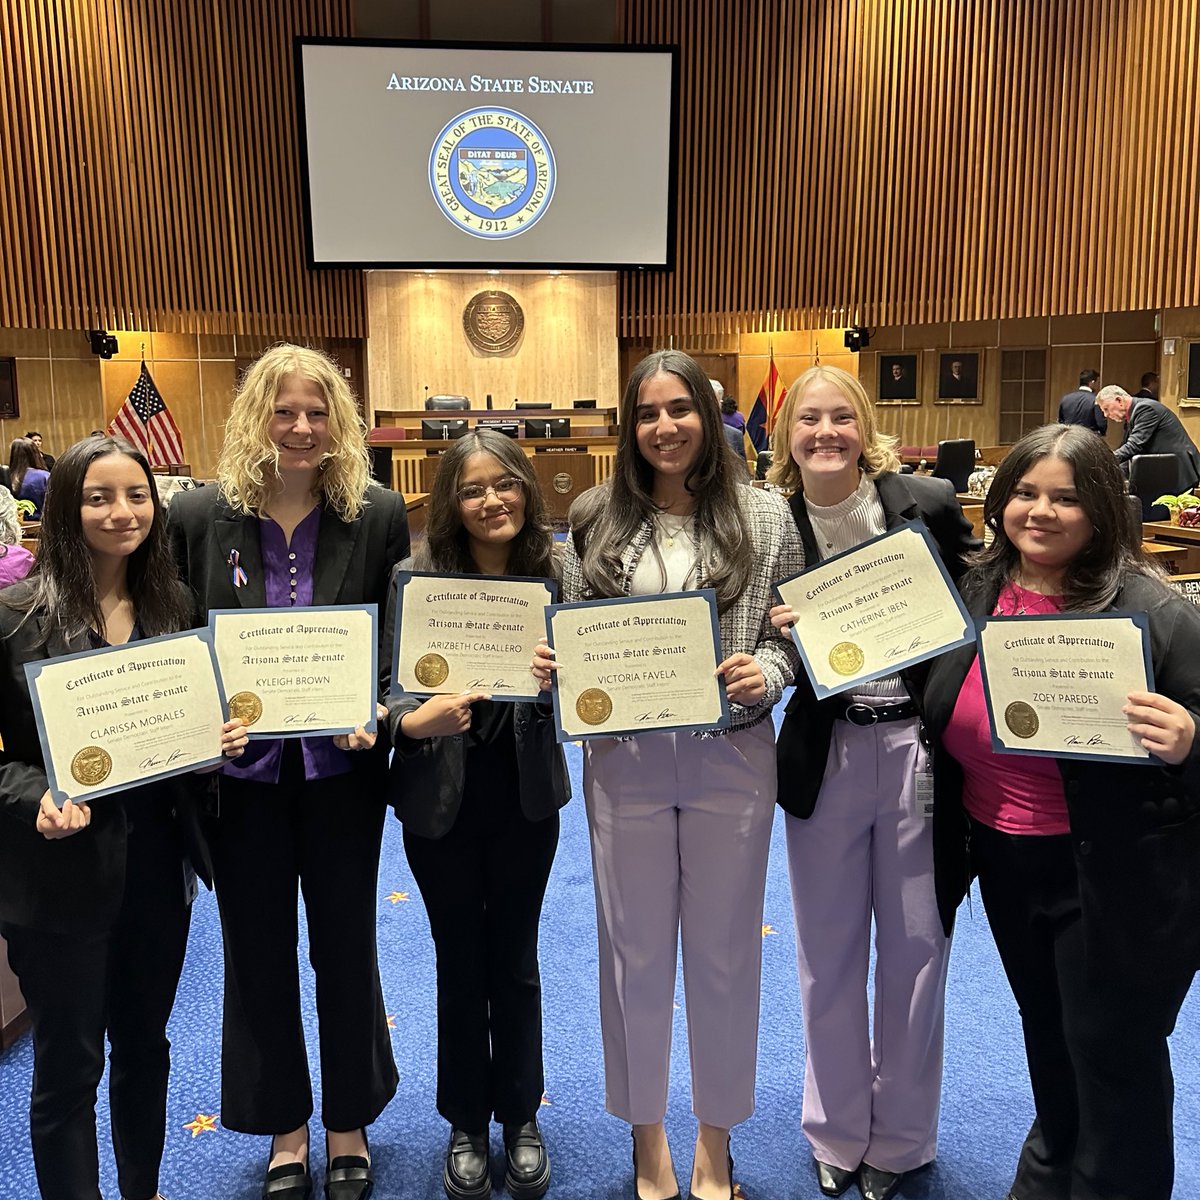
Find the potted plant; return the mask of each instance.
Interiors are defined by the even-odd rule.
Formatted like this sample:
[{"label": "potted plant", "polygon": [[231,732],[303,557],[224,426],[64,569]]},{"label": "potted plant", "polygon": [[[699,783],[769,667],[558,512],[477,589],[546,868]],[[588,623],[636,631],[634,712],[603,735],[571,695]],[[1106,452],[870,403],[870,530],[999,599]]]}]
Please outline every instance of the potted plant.
[{"label": "potted plant", "polygon": [[1176,496],[1168,494],[1159,497],[1152,503],[1166,507],[1169,511],[1171,524],[1187,527],[1200,527],[1200,498],[1189,491]]}]

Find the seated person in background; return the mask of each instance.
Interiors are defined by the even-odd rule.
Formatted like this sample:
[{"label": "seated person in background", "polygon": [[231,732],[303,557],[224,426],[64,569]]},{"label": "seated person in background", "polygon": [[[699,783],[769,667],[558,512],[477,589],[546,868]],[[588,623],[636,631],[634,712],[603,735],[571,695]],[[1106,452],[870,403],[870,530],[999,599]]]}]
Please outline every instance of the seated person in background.
[{"label": "seated person in background", "polygon": [[41,433],[37,431],[30,431],[25,434],[25,437],[30,440],[41,454],[44,461],[44,466],[47,471],[52,470],[56,459],[43,450]]},{"label": "seated person in background", "polygon": [[0,486],[0,589],[26,577],[35,562],[33,554],[19,544],[21,534],[15,499],[7,488]]},{"label": "seated person in background", "polygon": [[16,499],[30,500],[35,505],[33,519],[40,519],[49,473],[40,452],[32,441],[27,438],[17,438],[11,443],[9,461],[9,488]]},{"label": "seated person in background", "polygon": [[1126,428],[1125,441],[1114,451],[1119,466],[1128,475],[1128,463],[1135,455],[1154,454],[1170,454],[1176,457],[1178,464],[1177,484],[1174,490],[1177,494],[1194,488],[1200,480],[1200,454],[1175,413],[1157,401],[1134,398],[1115,384],[1101,389],[1096,401],[1107,419],[1124,422]]}]

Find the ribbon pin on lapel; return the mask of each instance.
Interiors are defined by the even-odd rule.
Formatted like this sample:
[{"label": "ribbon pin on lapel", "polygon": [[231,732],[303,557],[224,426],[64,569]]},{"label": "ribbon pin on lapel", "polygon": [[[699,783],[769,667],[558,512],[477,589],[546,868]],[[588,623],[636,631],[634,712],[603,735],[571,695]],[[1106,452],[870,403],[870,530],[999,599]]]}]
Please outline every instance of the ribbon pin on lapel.
[{"label": "ribbon pin on lapel", "polygon": [[244,569],[240,566],[239,557],[239,551],[232,548],[226,561],[231,569],[231,577],[233,585],[236,588],[246,585],[248,582],[248,578]]}]

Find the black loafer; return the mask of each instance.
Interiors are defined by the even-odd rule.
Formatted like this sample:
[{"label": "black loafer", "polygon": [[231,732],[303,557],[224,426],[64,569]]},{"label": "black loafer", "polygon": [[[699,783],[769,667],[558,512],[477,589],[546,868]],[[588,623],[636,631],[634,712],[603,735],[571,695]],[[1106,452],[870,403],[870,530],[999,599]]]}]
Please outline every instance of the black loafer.
[{"label": "black loafer", "polygon": [[290,1163],[267,1169],[262,1192],[262,1200],[310,1200],[313,1190],[312,1179],[306,1163]]},{"label": "black loafer", "polygon": [[329,1163],[324,1186],[325,1200],[368,1200],[373,1191],[373,1174],[370,1160],[364,1156],[346,1155],[334,1157]]},{"label": "black loafer", "polygon": [[446,1194],[453,1200],[477,1200],[490,1196],[492,1188],[490,1175],[488,1138],[486,1133],[471,1135],[453,1128],[446,1155],[443,1181]]},{"label": "black loafer", "polygon": [[889,1200],[897,1192],[904,1178],[904,1173],[894,1173],[875,1168],[865,1162],[859,1167],[858,1178],[859,1187],[864,1200]]},{"label": "black loafer", "polygon": [[536,1119],[520,1125],[505,1125],[503,1131],[506,1159],[505,1185],[513,1200],[540,1200],[547,1190],[550,1182],[551,1170],[547,1151]]},{"label": "black loafer", "polygon": [[820,1190],[825,1195],[833,1197],[841,1196],[856,1180],[859,1171],[842,1168],[814,1158],[813,1160]]}]

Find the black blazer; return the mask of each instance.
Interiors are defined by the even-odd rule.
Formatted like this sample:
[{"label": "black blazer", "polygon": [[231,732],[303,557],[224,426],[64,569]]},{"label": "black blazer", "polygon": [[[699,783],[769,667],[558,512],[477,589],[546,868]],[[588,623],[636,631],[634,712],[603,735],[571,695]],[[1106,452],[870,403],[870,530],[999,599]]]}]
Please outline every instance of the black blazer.
[{"label": "black blazer", "polygon": [[[168,509],[168,527],[182,577],[195,594],[202,622],[207,622],[209,609],[267,607],[258,518],[233,510],[215,485],[177,494]],[[409,532],[403,496],[375,485],[368,490],[366,506],[353,522],[345,522],[327,508],[321,513],[314,570],[313,605],[376,603],[382,616],[386,605],[390,571],[409,552]],[[356,770],[380,769],[387,749],[385,738],[378,738],[374,753],[359,753],[350,758]],[[234,548],[247,577],[246,585],[235,589],[227,559]],[[387,650],[380,645],[380,700],[385,695]]]},{"label": "black blazer", "polygon": [[[1135,574],[1128,576],[1111,609],[1148,612],[1155,689],[1187,707],[1197,724],[1197,737],[1187,760],[1178,766],[1060,760],[1079,884],[1086,947],[1091,970],[1171,980],[1200,968],[1200,669],[1200,611],[1154,580]],[[969,864],[969,827],[962,804],[963,773],[957,761],[939,746],[977,651],[973,643],[938,658],[929,674],[924,701],[926,724],[934,745],[935,810],[934,814],[935,880],[940,915],[947,935],[974,873]],[[994,611],[995,593],[970,601],[971,613],[982,617]]]},{"label": "black blazer", "polygon": [[[122,794],[99,798],[91,805],[92,819],[88,828],[67,838],[51,841],[39,834],[34,824],[48,781],[23,664],[91,649],[86,637],[69,644],[53,638],[47,646],[35,645],[46,619],[37,613],[15,634],[21,614],[0,603],[0,685],[5,699],[0,708],[0,733],[4,747],[0,754],[0,921],[56,933],[91,934],[109,930],[119,913],[125,886],[127,830]],[[180,829],[183,849],[197,873],[211,886],[211,866],[199,826],[198,802],[209,785],[206,776],[180,775],[148,786],[168,804]],[[185,888],[184,859],[180,857],[180,893]],[[9,590],[10,595],[28,587],[22,581]]]},{"label": "black blazer", "polygon": [[[402,717],[420,706],[423,699],[400,692],[387,696],[388,728],[395,751],[391,762],[388,799],[407,830],[425,838],[437,839],[448,833],[456,820],[462,801],[466,759],[466,738],[462,735],[413,740],[399,731]],[[513,717],[521,810],[531,822],[548,818],[571,799],[571,789],[562,747],[557,743],[549,693],[544,693],[547,702],[516,702]],[[385,624],[389,677],[395,631],[396,589],[391,586]],[[411,561],[397,565],[396,571],[412,568]]]},{"label": "black blazer", "polygon": [[1103,436],[1107,431],[1107,419],[1096,404],[1096,393],[1088,389],[1081,388],[1066,395],[1061,399],[1058,412],[1058,423],[1074,424],[1089,428]]},{"label": "black blazer", "polygon": [[[778,804],[795,817],[808,818],[814,811],[823,781],[835,718],[841,703],[835,698],[818,701],[805,671],[798,670],[795,690],[787,705],[777,742]],[[952,581],[956,582],[965,570],[962,555],[981,547],[964,515],[951,481],[932,477],[886,473],[874,480],[889,531],[919,517],[928,526]],[[806,563],[812,564],[822,559],[801,492],[797,492],[788,500],[804,546]],[[927,664],[920,664],[901,673],[912,697],[919,704]]]},{"label": "black blazer", "polygon": [[1170,454],[1176,457],[1178,465],[1176,492],[1180,493],[1195,486],[1200,479],[1200,454],[1176,415],[1159,402],[1135,398],[1128,415],[1126,439],[1115,451],[1118,463],[1125,464],[1135,455],[1148,454]]}]

